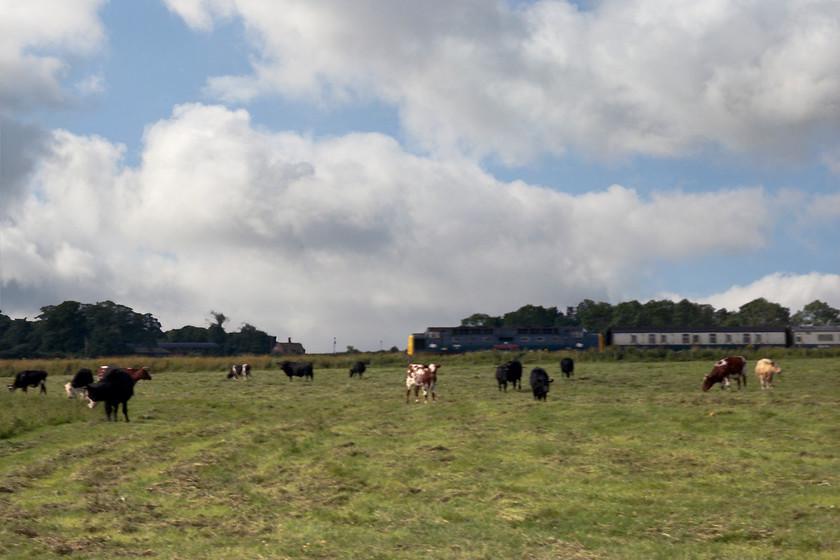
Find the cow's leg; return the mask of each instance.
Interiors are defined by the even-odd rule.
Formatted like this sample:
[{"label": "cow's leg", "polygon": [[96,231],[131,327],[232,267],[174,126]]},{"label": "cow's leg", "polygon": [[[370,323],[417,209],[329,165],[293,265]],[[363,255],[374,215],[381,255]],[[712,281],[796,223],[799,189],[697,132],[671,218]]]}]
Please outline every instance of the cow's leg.
[{"label": "cow's leg", "polygon": [[406,401],[405,399],[406,404],[409,404],[410,400],[409,401],[410,397],[411,388],[409,386],[406,390]]},{"label": "cow's leg", "polygon": [[419,403],[419,396],[420,386],[415,386],[414,390],[415,394],[415,403]]},{"label": "cow's leg", "polygon": [[[127,400],[122,403],[123,412],[125,419],[126,422],[129,422],[129,418],[127,412]],[[117,411],[115,411],[115,420],[116,422]]]},{"label": "cow's leg", "polygon": [[46,394],[46,392],[45,381],[42,381],[40,386],[41,390],[40,392],[44,394]]}]

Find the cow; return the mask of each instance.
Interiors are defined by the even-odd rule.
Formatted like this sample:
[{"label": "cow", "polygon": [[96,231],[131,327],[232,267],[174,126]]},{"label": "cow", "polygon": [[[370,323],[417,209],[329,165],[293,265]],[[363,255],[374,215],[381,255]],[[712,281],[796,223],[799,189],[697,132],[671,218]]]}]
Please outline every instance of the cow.
[{"label": "cow", "polygon": [[45,381],[48,375],[46,371],[40,370],[25,370],[18,373],[17,374],[13,382],[8,386],[9,392],[19,388],[26,392],[27,392],[28,387],[36,387],[40,385],[40,392],[46,394]]},{"label": "cow", "polygon": [[279,364],[280,369],[288,376],[290,381],[294,376],[303,377],[310,380],[314,380],[313,370],[313,366],[311,362],[296,362],[284,361]]},{"label": "cow", "polygon": [[499,385],[499,391],[503,390],[506,392],[508,383],[511,383],[512,387],[521,390],[522,363],[517,360],[512,360],[498,366],[496,370],[496,378]]},{"label": "cow", "polygon": [[361,380],[363,374],[366,370],[366,366],[365,362],[361,361],[356,361],[351,367],[349,371],[349,377],[353,377],[357,373]]},{"label": "cow", "polygon": [[533,395],[535,400],[539,400],[546,401],[550,386],[550,385],[554,380],[550,378],[545,370],[539,367],[535,367],[531,372],[530,377],[530,384],[532,388]]},{"label": "cow", "polygon": [[103,365],[98,368],[96,376],[96,381],[101,381],[109,372],[117,369],[121,369],[130,375],[135,385],[138,380],[151,380],[150,371],[149,367],[133,368],[122,368],[112,365]]},{"label": "cow", "polygon": [[251,368],[250,364],[246,364],[236,365],[233,366],[227,376],[228,379],[233,378],[239,379],[240,378],[251,378]]},{"label": "cow", "polygon": [[87,368],[82,368],[73,376],[72,380],[64,385],[68,398],[74,398],[77,396],[85,397],[86,393],[86,387],[93,383],[93,374],[91,370]]},{"label": "cow", "polygon": [[110,368],[103,376],[101,380],[87,386],[88,408],[94,408],[98,402],[105,402],[106,418],[110,421],[112,409],[114,414],[114,421],[118,420],[119,405],[122,404],[125,421],[129,422],[127,411],[127,402],[133,396],[135,381],[126,369],[116,368]]},{"label": "cow", "polygon": [[730,388],[730,378],[736,378],[739,390],[742,382],[746,388],[746,373],[745,375],[746,362],[745,358],[741,356],[730,356],[716,362],[711,372],[704,377],[702,387],[704,392],[711,388],[716,383],[721,383],[721,388],[724,389]]},{"label": "cow", "polygon": [[428,395],[431,394],[432,402],[436,401],[435,389],[437,372],[442,365],[434,364],[425,365],[413,363],[408,366],[406,380],[406,404],[408,404],[411,391],[413,387],[415,394],[415,402],[419,402],[419,390],[422,388],[424,396],[424,403],[428,403]]},{"label": "cow", "polygon": [[760,381],[762,390],[770,388],[773,388],[773,378],[774,374],[780,374],[783,372],[776,362],[769,359],[764,358],[757,361],[755,372]]},{"label": "cow", "polygon": [[566,357],[561,360],[560,365],[561,372],[568,378],[572,376],[574,372],[574,359]]}]

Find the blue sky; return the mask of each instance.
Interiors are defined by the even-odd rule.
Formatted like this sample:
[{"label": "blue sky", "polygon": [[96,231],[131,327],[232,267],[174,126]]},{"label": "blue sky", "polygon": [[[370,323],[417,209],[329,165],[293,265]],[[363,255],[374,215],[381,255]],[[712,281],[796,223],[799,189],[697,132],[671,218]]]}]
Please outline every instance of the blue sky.
[{"label": "blue sky", "polygon": [[0,227],[0,311],[16,317],[35,317],[41,307],[71,300],[94,302],[109,299],[157,316],[167,329],[208,323],[211,309],[230,316],[229,331],[246,323],[319,352],[349,345],[362,349],[405,345],[406,336],[427,326],[455,324],[475,312],[502,314],[525,304],[567,307],[586,299],[609,301],[685,298],[732,310],[760,296],[795,310],[816,299],[840,308],[840,65],[840,2],[628,1],[446,2],[341,1],[171,0],[156,2],[34,0],[25,4],[0,0]]}]

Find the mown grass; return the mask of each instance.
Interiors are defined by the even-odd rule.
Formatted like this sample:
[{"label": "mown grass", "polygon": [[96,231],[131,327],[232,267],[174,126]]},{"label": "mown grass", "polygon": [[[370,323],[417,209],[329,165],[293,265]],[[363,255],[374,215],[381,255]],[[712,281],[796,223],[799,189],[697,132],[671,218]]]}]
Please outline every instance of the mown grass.
[{"label": "mown grass", "polygon": [[547,402],[535,402],[527,391],[499,393],[490,366],[443,360],[436,404],[404,404],[403,367],[372,367],[361,380],[348,378],[347,369],[316,369],[314,382],[288,378],[277,370],[256,370],[251,381],[228,381],[221,372],[159,371],[150,382],[141,381],[128,407],[132,422],[107,423],[101,408],[90,410],[65,398],[60,387],[70,376],[50,375],[47,394],[0,394],[0,556],[10,558],[101,558],[119,556],[158,558],[351,558],[782,559],[832,559],[840,557],[840,359],[787,359],[775,391],[760,391],[753,377],[747,391],[700,391],[700,379],[711,367],[707,361],[668,363],[579,362],[574,379],[561,379],[555,362],[542,363],[556,378]]}]

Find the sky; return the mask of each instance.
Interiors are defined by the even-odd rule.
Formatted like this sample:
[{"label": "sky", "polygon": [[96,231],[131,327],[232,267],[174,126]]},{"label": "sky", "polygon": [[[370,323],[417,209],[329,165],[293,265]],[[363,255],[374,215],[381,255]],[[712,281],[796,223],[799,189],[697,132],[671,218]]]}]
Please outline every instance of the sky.
[{"label": "sky", "polygon": [[592,0],[588,1],[400,0],[113,0],[0,0],[0,313],[34,319],[42,307],[70,300],[91,303],[109,300],[158,317],[164,330],[211,324],[214,312],[226,315],[228,332],[248,324],[279,338],[302,342],[309,352],[405,348],[408,335],[431,326],[453,326],[474,313],[501,315],[529,304],[565,309],[586,299],[609,302],[687,299],[732,311],[760,296],[796,312],[815,299],[840,307],[840,0]]}]

